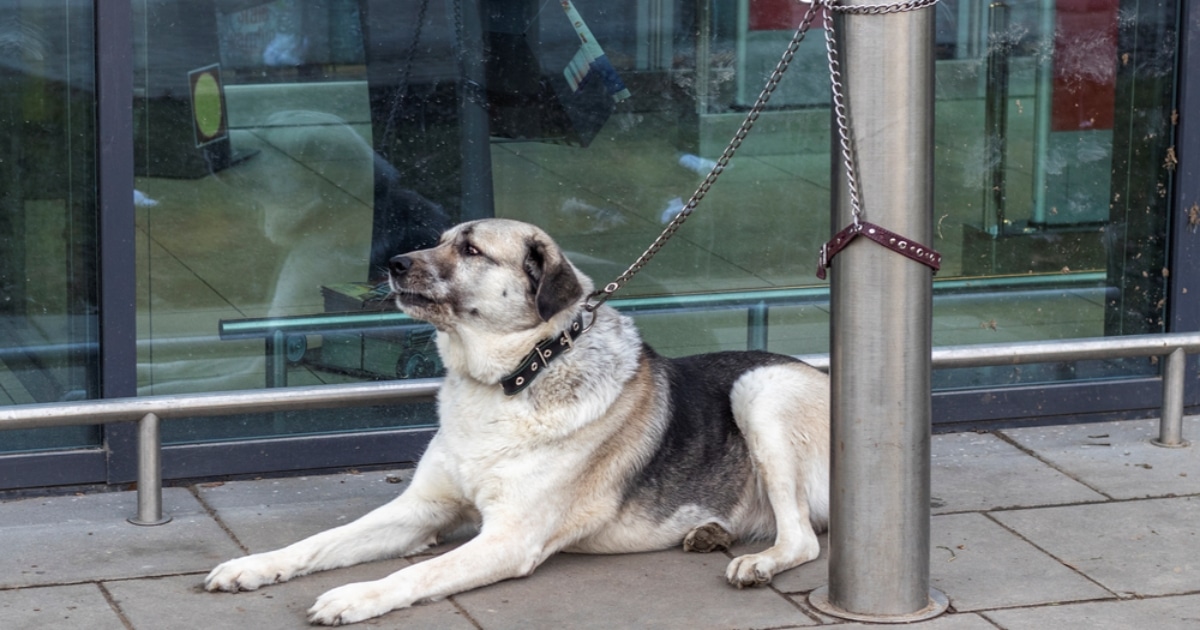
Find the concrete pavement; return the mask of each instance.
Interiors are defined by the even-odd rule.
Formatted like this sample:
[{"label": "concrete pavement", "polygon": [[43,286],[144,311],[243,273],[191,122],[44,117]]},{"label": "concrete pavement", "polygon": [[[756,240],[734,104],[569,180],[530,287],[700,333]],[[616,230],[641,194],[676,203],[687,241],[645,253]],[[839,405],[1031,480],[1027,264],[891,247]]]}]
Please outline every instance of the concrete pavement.
[{"label": "concrete pavement", "polygon": [[[1158,434],[1155,420],[936,435],[933,442],[931,582],[949,597],[951,610],[940,618],[915,625],[930,630],[1200,628],[1200,446],[1166,450],[1147,443]],[[0,501],[0,628],[117,630],[274,629],[307,628],[303,614],[319,594],[340,584],[379,578],[427,555],[375,563],[306,577],[250,593],[212,594],[201,590],[202,577],[218,562],[246,553],[271,549],[349,520],[394,497],[404,486],[407,470],[202,484],[164,490],[164,510],[174,521],[161,527],[135,527],[124,520],[137,510],[133,492],[117,492]],[[615,556],[555,555],[533,575],[387,615],[361,625],[370,628],[507,629],[524,628],[650,628],[673,629],[796,628],[835,624],[848,630],[868,626],[827,618],[808,605],[807,593],[826,583],[826,557],[777,577],[770,587],[738,591],[723,582],[728,555],[669,552]],[[1200,443],[1200,418],[1187,418],[1183,434]],[[732,554],[767,545],[737,545]]]}]

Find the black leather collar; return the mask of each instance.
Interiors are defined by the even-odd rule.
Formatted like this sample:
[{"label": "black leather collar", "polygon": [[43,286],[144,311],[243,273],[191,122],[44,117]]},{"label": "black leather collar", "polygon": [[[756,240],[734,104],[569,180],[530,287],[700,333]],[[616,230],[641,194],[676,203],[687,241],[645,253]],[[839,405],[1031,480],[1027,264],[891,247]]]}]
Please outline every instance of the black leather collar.
[{"label": "black leather collar", "polygon": [[583,323],[583,315],[579,314],[560,335],[540,342],[525,358],[516,370],[503,378],[501,382],[505,395],[512,396],[527,388],[537,375],[544,371],[555,358],[573,349],[573,343],[585,330]]}]

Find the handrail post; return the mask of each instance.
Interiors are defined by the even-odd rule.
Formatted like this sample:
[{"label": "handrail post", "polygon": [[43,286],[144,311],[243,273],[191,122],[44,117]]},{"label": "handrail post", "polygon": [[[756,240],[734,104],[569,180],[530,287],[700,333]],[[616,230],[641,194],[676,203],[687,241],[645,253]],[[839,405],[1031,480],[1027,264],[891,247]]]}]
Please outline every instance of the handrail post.
[{"label": "handrail post", "polygon": [[266,383],[267,388],[287,387],[286,333],[278,329],[273,329],[265,336],[265,349],[266,361],[265,365]]},{"label": "handrail post", "polygon": [[1160,436],[1150,441],[1153,445],[1170,448],[1182,448],[1190,445],[1182,436],[1182,427],[1184,400],[1184,377],[1186,370],[1186,354],[1184,348],[1176,348],[1163,358],[1162,384],[1163,394],[1160,421]]},{"label": "handrail post", "polygon": [[138,507],[137,516],[127,519],[132,524],[142,526],[154,526],[166,524],[172,520],[168,515],[164,517],[162,507],[161,437],[160,432],[160,417],[154,413],[147,413],[138,423],[138,466],[137,497]]},{"label": "handrail post", "polygon": [[747,311],[747,350],[767,350],[768,344],[768,318],[769,308],[765,301],[759,301],[749,305]]},{"label": "handrail post", "polygon": [[[831,470],[828,586],[813,591],[809,601],[823,613],[852,620],[889,623],[910,622],[937,616],[948,607],[945,596],[930,587],[930,505],[932,278],[930,269],[866,239],[856,239],[833,259],[831,281]],[[864,219],[927,246],[933,245],[933,71],[934,11],[926,9],[870,15],[839,12],[840,55]],[[850,224],[854,217],[845,168],[834,149],[833,233]],[[865,0],[848,0],[843,6],[862,5]]]}]

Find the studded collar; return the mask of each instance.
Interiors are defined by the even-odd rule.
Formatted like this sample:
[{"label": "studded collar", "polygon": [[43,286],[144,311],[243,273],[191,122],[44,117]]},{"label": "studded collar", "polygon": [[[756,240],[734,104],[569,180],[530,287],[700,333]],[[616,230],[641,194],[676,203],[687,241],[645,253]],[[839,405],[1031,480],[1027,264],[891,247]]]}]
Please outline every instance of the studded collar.
[{"label": "studded collar", "polygon": [[501,382],[505,394],[511,396],[521,392],[530,385],[534,378],[548,367],[550,363],[558,357],[572,350],[574,341],[585,331],[582,313],[572,321],[566,330],[556,337],[552,337],[541,342],[527,355],[516,370],[503,378]]}]

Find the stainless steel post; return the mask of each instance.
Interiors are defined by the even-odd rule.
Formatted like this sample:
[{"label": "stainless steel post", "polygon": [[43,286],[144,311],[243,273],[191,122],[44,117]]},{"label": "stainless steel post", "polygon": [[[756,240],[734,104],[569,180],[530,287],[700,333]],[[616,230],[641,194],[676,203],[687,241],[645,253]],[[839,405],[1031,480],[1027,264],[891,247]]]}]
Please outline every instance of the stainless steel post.
[{"label": "stainless steel post", "polygon": [[1163,358],[1162,386],[1163,390],[1159,438],[1150,441],[1154,445],[1171,448],[1181,448],[1190,445],[1182,436],[1182,428],[1184,397],[1184,376],[1186,372],[1186,351],[1182,348],[1177,348]]},{"label": "stainless steel post", "polygon": [[162,507],[161,439],[160,434],[160,417],[154,413],[148,413],[138,422],[138,469],[137,492],[138,509],[136,517],[128,519],[131,524],[142,526],[151,526],[160,525],[170,522],[171,517],[164,517]]},{"label": "stainless steel post", "polygon": [[[813,593],[809,600],[823,612],[849,619],[877,622],[908,622],[938,615],[946,609],[946,598],[929,587],[929,556],[932,275],[930,269],[866,239],[857,239],[832,260],[831,299],[832,467],[829,546],[829,585]],[[840,14],[840,53],[864,219],[927,245],[933,246],[932,192],[934,11],[924,9],[878,15]],[[834,232],[852,223],[852,209],[846,190],[846,174],[835,149]],[[849,0],[846,5],[864,4],[863,0]]]},{"label": "stainless steel post", "polygon": [[287,387],[286,333],[281,330],[272,330],[265,339],[265,354],[266,358],[265,369],[266,386],[270,388]]}]

